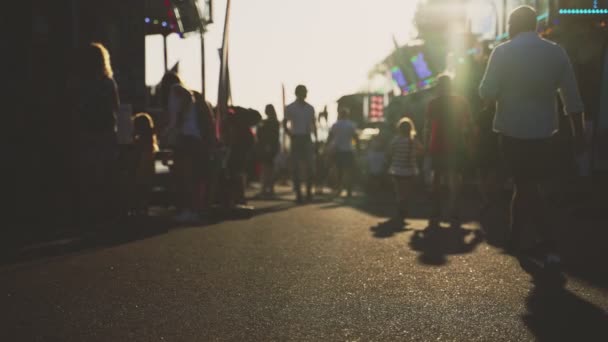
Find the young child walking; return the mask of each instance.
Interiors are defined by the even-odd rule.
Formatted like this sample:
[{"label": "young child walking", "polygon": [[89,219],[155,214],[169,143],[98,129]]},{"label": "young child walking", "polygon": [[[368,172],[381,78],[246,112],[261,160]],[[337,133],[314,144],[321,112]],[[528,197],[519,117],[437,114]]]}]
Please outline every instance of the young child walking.
[{"label": "young child walking", "polygon": [[404,117],[397,123],[397,134],[393,139],[389,147],[389,174],[393,177],[394,188],[397,199],[397,214],[396,219],[404,221],[408,214],[408,205],[412,190],[415,177],[419,174],[419,170],[416,157],[424,151],[423,145],[416,139],[416,130],[413,122],[409,117]]},{"label": "young child walking", "polygon": [[133,134],[134,156],[134,173],[131,210],[131,215],[147,215],[149,202],[153,183],[153,179],[155,172],[155,154],[158,150],[156,135],[154,132],[154,123],[152,117],[146,113],[138,113],[133,118]]}]

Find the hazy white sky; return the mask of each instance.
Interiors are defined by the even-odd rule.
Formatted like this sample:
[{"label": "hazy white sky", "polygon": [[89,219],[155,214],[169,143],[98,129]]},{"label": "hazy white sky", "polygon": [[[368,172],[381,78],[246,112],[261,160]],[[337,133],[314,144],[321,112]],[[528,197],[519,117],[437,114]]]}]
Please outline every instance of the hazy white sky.
[{"label": "hazy white sky", "polygon": [[[230,71],[234,104],[257,109],[262,112],[267,103],[273,103],[281,117],[281,83],[285,84],[287,104],[294,99],[293,91],[297,84],[305,84],[309,90],[308,100],[319,113],[326,104],[333,118],[334,103],[340,96],[355,92],[365,84],[368,71],[394,48],[393,35],[401,45],[412,37],[412,19],[417,0],[232,0],[230,24]],[[214,0],[214,23],[210,25],[205,36],[206,48],[207,98],[213,103],[217,103],[217,86],[219,70],[219,59],[218,50],[221,46],[226,0]],[[194,89],[201,90],[200,65],[200,43],[197,35],[184,39],[169,36],[169,65],[180,59],[180,74],[188,85]],[[156,84],[162,75],[162,37],[147,37],[147,84]]]}]

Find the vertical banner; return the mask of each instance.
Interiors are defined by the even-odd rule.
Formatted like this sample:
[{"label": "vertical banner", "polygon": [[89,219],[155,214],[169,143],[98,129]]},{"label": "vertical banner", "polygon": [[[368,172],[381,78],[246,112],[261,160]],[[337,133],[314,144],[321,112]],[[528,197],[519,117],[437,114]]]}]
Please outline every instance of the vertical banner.
[{"label": "vertical banner", "polygon": [[226,9],[224,27],[222,47],[220,51],[220,71],[218,89],[218,97],[216,113],[216,131],[217,137],[220,142],[224,142],[224,136],[222,128],[223,123],[228,111],[229,88],[228,59],[229,26],[230,4],[230,0],[227,0],[226,5]]}]

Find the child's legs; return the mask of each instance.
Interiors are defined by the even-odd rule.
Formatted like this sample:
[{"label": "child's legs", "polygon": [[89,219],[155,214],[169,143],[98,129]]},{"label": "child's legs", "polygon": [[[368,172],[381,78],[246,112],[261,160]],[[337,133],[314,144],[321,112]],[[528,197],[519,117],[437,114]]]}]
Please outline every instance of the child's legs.
[{"label": "child's legs", "polygon": [[412,178],[404,176],[393,176],[394,185],[398,206],[398,213],[401,218],[405,218],[407,212],[408,202],[412,188]]}]

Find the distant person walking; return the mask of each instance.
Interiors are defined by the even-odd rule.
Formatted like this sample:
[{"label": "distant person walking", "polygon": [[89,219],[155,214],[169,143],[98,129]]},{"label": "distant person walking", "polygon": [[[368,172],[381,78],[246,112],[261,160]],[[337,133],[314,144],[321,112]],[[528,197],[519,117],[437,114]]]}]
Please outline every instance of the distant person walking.
[{"label": "distant person walking", "polygon": [[79,57],[73,92],[76,100],[74,111],[76,138],[75,144],[78,150],[78,188],[79,194],[77,202],[81,207],[80,211],[82,223],[97,224],[112,218],[118,214],[118,202],[116,198],[116,181],[118,152],[116,118],[119,106],[119,98],[116,84],[113,78],[113,72],[110,60],[110,55],[106,48],[100,43],[91,43],[84,47]]},{"label": "distant person walking", "polygon": [[258,157],[262,168],[261,180],[262,186],[261,195],[266,196],[270,196],[274,195],[274,162],[280,148],[279,135],[279,130],[280,126],[274,106],[272,104],[268,104],[265,109],[266,119],[263,120],[257,130]]},{"label": "distant person walking", "polygon": [[338,114],[338,118],[337,122],[333,124],[330,130],[327,145],[332,146],[335,164],[337,169],[337,183],[335,191],[335,196],[340,196],[345,187],[348,197],[352,197],[352,188],[356,165],[355,160],[355,156],[353,148],[353,141],[355,142],[357,151],[360,149],[358,136],[355,123],[349,119],[349,111],[345,108],[341,108]]},{"label": "distant person walking", "polygon": [[475,131],[472,121],[469,105],[465,98],[452,93],[451,78],[445,74],[437,79],[437,97],[429,102],[425,124],[425,144],[431,159],[431,167],[433,174],[431,193],[433,204],[431,216],[432,221],[438,220],[441,215],[441,188],[442,180],[447,182],[449,195],[447,211],[452,224],[459,224],[460,218],[457,206],[457,199],[461,190],[463,174],[467,163],[471,158],[473,141],[475,140]]},{"label": "distant person walking", "polygon": [[301,189],[301,168],[304,168],[306,172],[306,182],[307,200],[312,200],[313,170],[313,164],[314,146],[310,135],[314,135],[315,145],[317,141],[317,129],[315,117],[315,111],[313,107],[305,101],[307,94],[307,88],[303,85],[298,85],[295,90],[296,100],[286,107],[283,125],[286,132],[290,138],[291,148],[291,157],[293,165],[293,184],[297,202],[301,203],[303,199]]},{"label": "distant person walking", "polygon": [[577,151],[583,147],[583,106],[578,90],[574,72],[567,54],[563,48],[553,42],[540,38],[536,31],[537,12],[530,6],[521,6],[512,11],[509,18],[509,30],[510,40],[496,47],[492,53],[483,79],[479,89],[481,98],[497,103],[497,109],[492,129],[500,134],[502,152],[514,182],[514,188],[511,209],[511,233],[508,248],[518,253],[526,252],[521,241],[524,227],[529,219],[533,219],[537,230],[544,240],[539,246],[544,255],[545,266],[551,268],[559,265],[560,259],[556,253],[553,235],[543,212],[543,201],[540,191],[541,181],[555,172],[548,165],[550,161],[548,157],[551,153],[550,139],[558,130],[558,114],[556,93],[559,93],[572,122]]},{"label": "distant person walking", "polygon": [[424,152],[424,147],[416,137],[417,133],[413,122],[410,118],[404,117],[397,123],[397,134],[390,143],[388,156],[389,164],[389,174],[393,177],[394,188],[397,199],[398,206],[396,216],[398,220],[402,221],[406,219],[408,215],[408,207],[412,194],[415,177],[420,173],[417,163],[417,156]]}]

